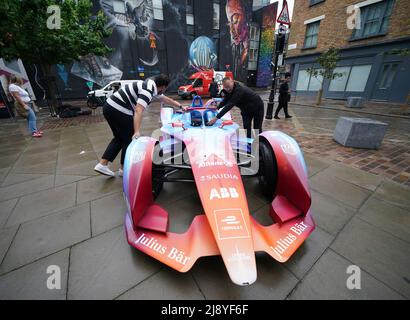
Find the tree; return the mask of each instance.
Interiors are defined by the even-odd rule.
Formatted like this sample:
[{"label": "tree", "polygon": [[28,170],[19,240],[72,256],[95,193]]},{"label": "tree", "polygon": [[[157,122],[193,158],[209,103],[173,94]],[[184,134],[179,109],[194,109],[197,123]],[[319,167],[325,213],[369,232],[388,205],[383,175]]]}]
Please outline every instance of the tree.
[{"label": "tree", "polygon": [[316,104],[320,105],[322,101],[323,89],[325,79],[332,80],[343,76],[343,74],[334,72],[335,69],[340,58],[340,53],[338,49],[331,47],[326,51],[319,56],[316,60],[316,62],[319,66],[319,68],[311,68],[307,69],[308,74],[316,78],[320,83],[320,88],[318,92]]},{"label": "tree", "polygon": [[46,93],[50,108],[54,114],[57,109],[56,87],[53,76],[53,66],[57,64],[64,64],[73,62],[89,54],[103,56],[112,50],[104,44],[103,39],[111,35],[112,30],[106,28],[107,19],[101,11],[95,16],[91,15],[92,0],[2,0],[0,10],[0,57],[9,60],[20,59],[28,64],[39,65],[45,78]]}]

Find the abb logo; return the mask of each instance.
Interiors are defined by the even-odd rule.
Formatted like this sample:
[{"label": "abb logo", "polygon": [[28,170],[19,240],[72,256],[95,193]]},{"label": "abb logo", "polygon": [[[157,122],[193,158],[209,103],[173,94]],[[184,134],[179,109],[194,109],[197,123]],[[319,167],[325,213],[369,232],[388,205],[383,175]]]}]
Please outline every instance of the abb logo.
[{"label": "abb logo", "polygon": [[213,188],[212,190],[211,188],[210,199],[210,200],[219,199],[226,199],[233,198],[231,199],[239,198],[239,194],[236,189],[237,188],[222,188],[216,189],[218,188]]}]

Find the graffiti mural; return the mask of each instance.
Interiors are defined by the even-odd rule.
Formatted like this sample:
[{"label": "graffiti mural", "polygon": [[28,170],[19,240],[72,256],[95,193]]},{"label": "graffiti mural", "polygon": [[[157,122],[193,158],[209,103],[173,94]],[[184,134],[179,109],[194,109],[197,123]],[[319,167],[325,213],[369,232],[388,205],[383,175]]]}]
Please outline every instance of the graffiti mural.
[{"label": "graffiti mural", "polygon": [[190,47],[189,54],[189,58],[191,66],[198,71],[204,71],[212,69],[216,67],[217,54],[215,45],[211,39],[204,36],[200,36],[193,41]]},{"label": "graffiti mural", "polygon": [[250,15],[252,11],[251,6],[249,6],[250,2],[245,0],[227,0],[225,10],[226,8],[226,14],[228,21],[228,26],[230,31],[232,51],[232,58],[233,64],[232,68],[235,78],[244,82],[247,77],[248,58],[249,48],[249,29]]},{"label": "graffiti mural", "polygon": [[263,8],[262,28],[260,44],[258,68],[257,81],[257,87],[268,87],[272,79],[271,64],[273,56],[274,47],[275,47],[274,41],[276,20],[277,14],[277,2]]},{"label": "graffiti mural", "polygon": [[[102,87],[112,81],[123,79],[145,79],[161,73],[167,73],[171,80],[169,92],[175,92],[179,86],[187,84],[191,75],[196,72],[205,70],[232,71],[236,80],[246,82],[247,78],[249,43],[249,25],[252,15],[252,0],[221,0],[217,6],[213,1],[190,0],[191,11],[194,15],[194,24],[187,25],[187,0],[93,0],[93,15],[101,11],[107,16],[107,28],[112,28],[113,33],[105,42],[113,51],[105,57],[99,57],[91,54],[80,58],[79,61],[69,64],[55,66],[55,72],[59,92],[63,99],[74,99],[86,97],[90,85]],[[37,70],[35,66],[28,68],[31,78],[37,79]],[[35,85],[35,92],[42,92],[41,86]],[[219,18],[219,24],[214,20]]]}]

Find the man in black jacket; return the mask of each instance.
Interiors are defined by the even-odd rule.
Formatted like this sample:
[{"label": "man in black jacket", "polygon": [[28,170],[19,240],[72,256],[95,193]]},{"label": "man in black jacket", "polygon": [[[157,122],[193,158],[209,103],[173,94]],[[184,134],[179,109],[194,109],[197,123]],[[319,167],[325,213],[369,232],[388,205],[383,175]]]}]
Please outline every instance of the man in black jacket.
[{"label": "man in black jacket", "polygon": [[214,78],[213,77],[211,84],[210,82],[209,89],[210,95],[212,98],[216,98],[218,94],[218,86],[217,81],[216,83]]},{"label": "man in black jacket", "polygon": [[279,104],[274,117],[276,119],[280,119],[278,115],[280,111],[283,107],[284,110],[285,116],[287,118],[291,118],[293,117],[289,115],[288,110],[288,104],[290,95],[289,84],[291,78],[291,74],[286,72],[284,82],[280,85],[279,94]]},{"label": "man in black jacket", "polygon": [[220,119],[235,106],[239,108],[243,119],[243,124],[246,131],[247,129],[247,137],[252,138],[252,119],[254,124],[254,129],[262,133],[262,127],[264,116],[264,104],[260,96],[250,89],[235,82],[228,77],[223,79],[223,87],[226,93],[225,97],[218,107],[218,109],[224,108],[217,116],[209,122],[209,125],[213,125],[218,119]]}]

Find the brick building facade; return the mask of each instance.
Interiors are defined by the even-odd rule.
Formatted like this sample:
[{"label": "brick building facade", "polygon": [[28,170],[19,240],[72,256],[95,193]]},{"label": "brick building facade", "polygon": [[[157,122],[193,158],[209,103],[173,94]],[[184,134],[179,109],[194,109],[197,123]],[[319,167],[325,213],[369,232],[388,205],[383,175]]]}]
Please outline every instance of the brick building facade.
[{"label": "brick building facade", "polygon": [[332,81],[324,80],[324,94],[326,98],[345,99],[350,96],[361,96],[369,100],[396,102],[404,102],[409,92],[410,86],[410,57],[405,55],[391,54],[397,49],[410,49],[410,1],[406,0],[297,0],[295,5],[286,61],[291,67],[293,74],[292,88],[299,95],[315,95],[320,86],[321,80],[309,76],[305,69],[315,67],[315,61],[318,55],[332,46],[341,49],[341,57],[336,72],[344,74],[341,78]]}]

